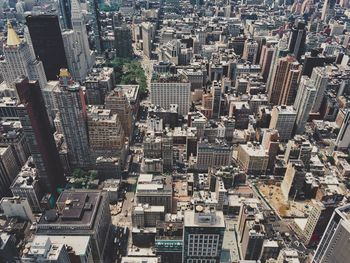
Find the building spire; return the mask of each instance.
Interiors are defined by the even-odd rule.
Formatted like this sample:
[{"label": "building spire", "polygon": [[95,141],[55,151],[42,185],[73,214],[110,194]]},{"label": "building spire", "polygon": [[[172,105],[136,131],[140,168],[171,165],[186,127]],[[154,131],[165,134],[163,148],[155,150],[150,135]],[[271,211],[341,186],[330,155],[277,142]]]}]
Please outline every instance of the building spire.
[{"label": "building spire", "polygon": [[7,36],[7,45],[10,46],[16,46],[20,44],[21,42],[21,41],[16,32],[13,28],[12,25],[8,19],[7,26],[8,31]]}]

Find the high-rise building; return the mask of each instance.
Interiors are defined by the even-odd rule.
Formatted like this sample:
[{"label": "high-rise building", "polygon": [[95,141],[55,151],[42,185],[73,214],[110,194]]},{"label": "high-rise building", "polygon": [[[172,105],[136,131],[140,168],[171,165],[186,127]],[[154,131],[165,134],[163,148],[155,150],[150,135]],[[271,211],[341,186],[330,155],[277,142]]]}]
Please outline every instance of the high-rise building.
[{"label": "high-rise building", "polygon": [[38,80],[40,87],[44,88],[47,82],[42,62],[37,60],[33,51],[30,46],[24,39],[20,39],[15,31],[12,26],[10,22],[8,22],[7,27],[7,39],[4,44],[3,49],[5,60],[0,61],[0,72],[7,86],[14,88],[16,79],[19,77],[24,76],[28,77],[31,80]]},{"label": "high-rise building", "polygon": [[298,92],[295,101],[294,106],[293,106],[296,111],[296,120],[295,125],[296,125],[295,129],[296,133],[301,133],[304,131],[307,120],[308,122],[309,115],[313,107],[317,92],[313,82],[306,76],[302,76],[299,86]]},{"label": "high-rise building", "polygon": [[54,138],[52,132],[43,97],[40,87],[37,81],[35,82],[29,81],[28,78],[17,79],[16,86],[18,95],[22,104],[18,106],[18,113],[25,135],[28,140],[29,149],[38,172],[39,182],[44,190],[57,196],[57,188],[65,186],[65,179],[63,170]]},{"label": "high-rise building", "polygon": [[270,102],[275,105],[292,105],[297,92],[298,83],[300,79],[301,75],[302,66],[296,61],[295,57],[289,55],[286,57],[280,58],[277,65],[274,79],[272,83],[272,86],[268,94]]},{"label": "high-rise building", "polygon": [[252,63],[252,64],[256,64],[257,56],[258,54],[259,44],[255,41],[251,39],[247,39],[245,42],[244,47],[242,58]]},{"label": "high-rise building", "polygon": [[300,21],[296,20],[291,30],[290,35],[288,47],[290,52],[294,54],[294,56],[298,59],[300,59],[301,55],[304,54],[305,50],[306,36],[306,25],[304,21]]},{"label": "high-rise building", "polygon": [[132,57],[133,53],[132,44],[131,31],[129,27],[127,25],[123,24],[123,25],[116,27],[114,31],[115,39],[115,43],[116,55],[117,57],[128,58]]},{"label": "high-rise building", "polygon": [[237,160],[241,167],[244,171],[250,174],[265,174],[268,166],[269,158],[269,157],[265,148],[260,145],[254,145],[253,143],[249,142],[246,144],[240,144],[238,148]]},{"label": "high-rise building", "polygon": [[45,14],[43,15],[30,15],[26,17],[26,20],[29,31],[32,44],[35,54],[42,62],[45,72],[46,76],[48,80],[57,80],[57,75],[60,69],[68,67],[64,45],[62,38],[61,31],[57,15],[49,15]]},{"label": "high-rise building", "polygon": [[269,128],[271,129],[275,129],[278,131],[280,138],[281,141],[287,141],[292,137],[293,129],[295,123],[296,117],[296,111],[294,110],[292,106],[276,106],[272,108],[271,119]]},{"label": "high-rise building", "polygon": [[62,32],[62,37],[64,45],[65,52],[67,60],[67,64],[70,72],[74,80],[82,82],[87,77],[88,71],[88,65],[83,52],[80,45],[77,45],[78,41],[76,32],[72,30],[66,30]]},{"label": "high-rise building", "polygon": [[189,110],[190,105],[191,89],[191,84],[187,82],[183,82],[180,78],[181,77],[167,78],[164,79],[160,77],[156,82],[151,81],[150,94],[152,103],[166,109],[170,108],[171,104],[178,104],[178,113],[182,115],[187,115]]},{"label": "high-rise building", "polygon": [[262,249],[263,244],[265,237],[265,230],[263,224],[258,223],[254,220],[250,220],[246,222],[243,238],[242,236],[242,250],[243,256],[245,260],[258,260],[260,256]]},{"label": "high-rise building", "polygon": [[207,211],[207,209],[199,205],[195,207],[195,211],[185,211],[184,220],[183,243],[183,263],[200,262],[204,262],[219,263],[222,249],[225,227],[225,223],[223,213],[222,211]]},{"label": "high-rise building", "polygon": [[152,33],[153,27],[151,23],[149,22],[145,22],[141,24],[142,28],[142,32],[143,48],[143,52],[146,57],[151,58],[152,44]]},{"label": "high-rise building", "polygon": [[71,18],[72,28],[77,37],[77,41],[76,45],[78,45],[79,46],[84,58],[81,59],[80,63],[85,63],[88,70],[93,66],[94,62],[94,58],[93,53],[90,49],[89,44],[87,31],[83,14],[80,4],[80,0],[71,0]]},{"label": "high-rise building", "polygon": [[58,111],[60,122],[61,123],[64,137],[67,147],[69,160],[72,167],[86,168],[90,167],[89,146],[86,118],[87,110],[84,97],[83,92],[79,83],[73,81],[67,69],[60,69],[60,85],[54,89],[54,95]]},{"label": "high-rise building", "polygon": [[87,116],[88,130],[91,154],[91,157],[96,158],[100,156],[109,157],[117,157],[121,158],[123,154],[125,139],[124,132],[118,117],[117,114],[111,114],[111,110],[100,108],[96,106],[89,106]]},{"label": "high-rise building", "polygon": [[102,34],[100,20],[99,1],[97,0],[93,0],[89,1],[89,12],[91,13],[92,21],[92,26],[94,37],[94,42],[96,50],[98,54],[102,54],[103,50],[104,50],[102,40]]},{"label": "high-rise building", "polygon": [[[56,203],[56,209],[46,210],[41,217],[37,225],[36,235],[64,236],[71,237],[81,236],[90,237],[93,262],[99,263],[108,262],[107,258],[111,256],[110,248],[112,233],[111,213],[110,213],[108,193],[97,190],[65,190],[60,195]],[[78,242],[78,237],[74,240]]]},{"label": "high-rise building", "polygon": [[40,185],[39,187],[38,173],[37,169],[33,166],[33,158],[29,157],[27,162],[21,169],[21,170],[13,181],[10,188],[13,196],[18,196],[27,199],[32,211],[38,213],[42,211],[40,204],[41,199],[43,195],[43,190],[42,192]]},{"label": "high-rise building", "polygon": [[310,80],[313,84],[316,89],[316,97],[312,110],[312,112],[318,112],[321,106],[321,104],[325,95],[326,88],[328,84],[329,79],[326,73],[326,71],[324,67],[315,67],[312,72],[312,74]]},{"label": "high-rise building", "polygon": [[269,129],[268,129],[264,131],[264,134],[262,140],[262,147],[266,150],[269,157],[269,159],[267,169],[271,171],[274,169],[274,168],[276,157],[279,151],[279,134],[277,130]]},{"label": "high-rise building", "polygon": [[348,110],[342,110],[344,113],[344,117],[342,122],[340,128],[335,144],[338,150],[339,149],[348,149],[348,148],[350,145],[350,111]]},{"label": "high-rise building", "polygon": [[124,135],[129,138],[132,133],[133,123],[133,116],[131,107],[129,102],[127,98],[122,89],[113,89],[105,98],[105,108],[111,110],[111,114],[117,114],[118,117],[120,121],[124,131]]},{"label": "high-rise building", "polygon": [[211,88],[211,92],[213,97],[212,116],[213,119],[217,119],[220,117],[221,111],[221,87],[215,80]]},{"label": "high-rise building", "polygon": [[270,72],[271,66],[272,66],[274,57],[277,51],[277,47],[274,45],[270,43],[265,44],[267,45],[262,46],[261,54],[260,59],[260,63],[259,63],[262,68],[262,72],[263,80],[266,82],[268,78],[268,76]]},{"label": "high-rise building", "polygon": [[325,0],[323,4],[323,6],[321,15],[321,19],[326,22],[327,22],[328,19],[334,14],[335,10],[334,8],[337,2],[336,0]]},{"label": "high-rise building", "polygon": [[198,142],[197,151],[197,159],[196,168],[199,170],[208,170],[208,168],[214,167],[228,166],[231,162],[232,154],[232,150],[230,146],[226,143],[217,139],[214,143],[210,143],[207,141],[202,141]]},{"label": "high-rise building", "polygon": [[7,196],[11,194],[10,189],[9,189],[12,182],[18,173],[20,169],[20,167],[17,163],[13,150],[11,146],[8,146],[4,147],[0,147],[0,197]]},{"label": "high-rise building", "polygon": [[60,0],[59,3],[59,10],[60,18],[62,22],[62,28],[68,29],[72,29],[71,14],[71,0]]},{"label": "high-rise building", "polygon": [[172,178],[168,176],[154,176],[151,174],[140,174],[137,185],[136,190],[136,197],[137,203],[148,204],[154,206],[164,206],[166,213],[172,213],[172,201],[173,203],[172,196],[173,192],[172,191]]},{"label": "high-rise building", "polygon": [[312,263],[322,263],[343,262],[347,262],[350,257],[350,252],[348,248],[348,241],[350,237],[350,223],[349,219],[350,213],[350,205],[346,203],[346,205],[336,208],[329,222],[315,253],[313,258]]}]

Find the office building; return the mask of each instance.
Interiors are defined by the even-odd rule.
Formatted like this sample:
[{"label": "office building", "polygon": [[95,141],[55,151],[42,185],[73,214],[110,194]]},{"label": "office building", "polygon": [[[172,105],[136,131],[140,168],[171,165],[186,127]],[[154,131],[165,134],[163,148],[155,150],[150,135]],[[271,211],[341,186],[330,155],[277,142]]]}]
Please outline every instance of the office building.
[{"label": "office building", "polygon": [[[93,262],[91,247],[91,238],[88,236],[65,236],[43,235],[35,235],[32,241],[28,242],[26,245],[27,250],[23,250],[23,254],[20,262],[49,262],[80,263],[86,263]],[[36,249],[39,252],[35,252]]]},{"label": "office building", "polygon": [[238,151],[237,160],[241,167],[246,173],[251,174],[256,174],[258,175],[265,174],[268,166],[269,160],[269,156],[266,149],[261,145],[257,145],[253,143],[249,142],[246,144],[240,144],[238,148]]},{"label": "office building", "polygon": [[19,171],[20,167],[17,162],[14,152],[11,146],[7,146],[3,147],[0,147],[0,165],[1,163],[0,172],[0,197],[6,196],[10,195],[10,190],[9,188],[12,182]]},{"label": "office building", "polygon": [[136,192],[136,197],[137,203],[148,204],[152,206],[164,206],[166,213],[172,213],[172,178],[168,176],[154,176],[151,174],[140,174],[137,185]]},{"label": "office building", "polygon": [[152,81],[150,89],[151,102],[155,105],[157,105],[165,109],[170,108],[171,104],[178,104],[178,113],[182,115],[187,115],[189,110],[190,105],[191,91],[191,84],[182,80],[179,75],[174,77],[164,77],[166,78],[159,77],[157,81]]},{"label": "office building", "polygon": [[312,110],[312,112],[316,113],[320,111],[321,104],[324,98],[329,79],[327,75],[326,70],[324,67],[315,67],[312,71],[312,73],[310,79],[316,90],[316,96],[314,104]]},{"label": "office building", "polygon": [[98,54],[102,54],[102,53],[104,49],[102,41],[102,36],[100,11],[99,6],[99,1],[97,0],[91,0],[93,1],[89,1],[89,3],[88,8],[91,15],[92,21],[92,28],[94,39],[94,43],[96,51]]},{"label": "office building", "polygon": [[13,181],[10,187],[13,196],[18,196],[22,198],[26,198],[28,201],[32,211],[37,213],[42,211],[40,204],[41,199],[43,196],[43,192],[40,188],[37,169],[34,166],[32,157],[29,157],[27,162],[21,169],[21,170]]},{"label": "office building", "polygon": [[313,82],[306,76],[303,76],[300,82],[298,91],[293,107],[296,111],[295,130],[296,133],[301,133],[305,130],[305,126],[307,122],[315,101],[317,92]]},{"label": "office building", "polygon": [[343,262],[347,262],[350,256],[349,250],[347,249],[348,245],[348,241],[350,237],[350,224],[349,219],[350,209],[350,205],[346,203],[346,205],[336,208],[328,224],[326,229],[323,234],[322,238],[317,248],[314,256],[311,263],[320,263]]},{"label": "office building", "polygon": [[125,136],[129,138],[132,133],[132,130],[134,121],[132,109],[127,97],[123,90],[117,88],[108,93],[105,98],[105,108],[111,110],[111,114],[117,114],[118,117],[121,123]]},{"label": "office building", "polygon": [[70,72],[74,80],[82,82],[87,76],[88,72],[88,65],[83,52],[80,45],[76,44],[79,43],[77,37],[78,37],[76,32],[72,30],[66,30],[62,32],[62,37],[67,61],[67,65]]},{"label": "office building", "polygon": [[62,27],[62,28],[67,29],[72,29],[71,13],[71,0],[62,0],[60,1],[59,2],[59,11]]},{"label": "office building", "polygon": [[304,186],[305,181],[306,171],[304,168],[303,162],[299,160],[299,161],[288,162],[287,169],[285,175],[281,184],[281,188],[283,196],[284,196],[285,200],[288,200],[289,198],[293,200],[303,199],[305,197]]},{"label": "office building", "polygon": [[68,68],[64,44],[62,37],[59,23],[57,15],[44,15],[30,15],[26,17],[26,20],[32,44],[36,57],[39,57],[42,62],[45,72],[47,80],[57,80],[57,76],[61,68]]},{"label": "office building", "polygon": [[115,39],[115,43],[116,55],[117,57],[126,58],[131,58],[133,54],[131,31],[129,27],[127,25],[123,24],[123,25],[116,27],[114,31]]},{"label": "office building", "polygon": [[330,17],[334,14],[335,10],[336,1],[334,0],[325,0],[323,4],[321,15],[321,19],[326,22],[328,21]]},{"label": "office building", "polygon": [[260,58],[260,63],[259,63],[262,69],[261,72],[262,72],[263,80],[266,82],[268,78],[273,61],[275,55],[277,51],[277,47],[274,45],[270,43],[265,44],[267,45],[262,46]]},{"label": "office building", "polygon": [[197,158],[196,169],[205,171],[209,168],[213,168],[217,167],[226,166],[231,163],[232,154],[232,150],[230,146],[226,142],[218,140],[212,143],[207,142],[209,141],[203,141],[198,142],[197,149]]},{"label": "office building", "polygon": [[31,221],[32,223],[36,221],[32,210],[29,204],[27,199],[17,196],[13,197],[6,197],[2,198],[0,202],[0,206],[6,217],[9,218],[15,217],[27,221]]},{"label": "office building", "polygon": [[142,31],[143,49],[143,51],[144,55],[150,59],[151,58],[152,50],[152,45],[153,25],[149,22],[145,22],[141,24]]},{"label": "office building", "polygon": [[306,36],[306,25],[304,21],[300,21],[296,20],[295,23],[292,28],[290,34],[288,48],[290,53],[291,52],[297,59],[300,59],[301,55],[304,54],[305,50]]},{"label": "office building", "polygon": [[259,221],[252,220],[248,221],[247,220],[245,227],[244,234],[242,238],[242,244],[241,242],[243,256],[245,260],[258,260],[262,251],[262,248],[265,237],[265,232],[264,225],[259,223]]},{"label": "office building", "polygon": [[[28,148],[27,138],[26,138],[22,127],[20,121],[5,121],[7,122],[2,122],[0,126],[3,132],[0,135],[0,147],[4,147],[11,146],[14,152],[19,167],[22,167],[26,162],[30,154],[29,147]],[[15,110],[17,117],[17,110],[16,110],[18,102],[16,102],[16,107],[13,107],[13,110]],[[12,108],[11,111],[12,113]]]},{"label": "office building", "polygon": [[16,83],[16,87],[19,98],[22,104],[18,106],[18,113],[25,135],[28,139],[29,149],[38,172],[39,182],[43,190],[56,195],[58,187],[63,187],[65,184],[65,179],[63,170],[54,138],[50,126],[50,124],[41,90],[38,82],[29,81],[27,77],[23,79],[18,79]]},{"label": "office building", "polygon": [[59,119],[61,124],[65,141],[67,145],[69,160],[72,167],[82,168],[86,168],[90,167],[90,162],[87,127],[86,120],[87,109],[84,98],[83,92],[79,83],[73,81],[67,69],[61,69],[59,80],[61,84],[54,89],[54,95],[59,115]]},{"label": "office building", "polygon": [[342,110],[344,113],[344,117],[342,122],[340,126],[340,130],[337,137],[335,144],[338,150],[344,149],[344,150],[349,148],[350,144],[350,111],[348,110]]},{"label": "office building", "polygon": [[271,119],[269,127],[270,129],[274,129],[278,131],[280,137],[280,141],[287,141],[292,137],[293,129],[295,123],[296,117],[296,112],[293,108],[292,106],[276,106],[272,108]]},{"label": "office building", "polygon": [[18,253],[16,245],[16,239],[15,235],[3,232],[1,233],[0,234],[0,258],[5,262],[9,262],[13,261],[13,259],[18,257]]},{"label": "office building", "polygon": [[36,235],[69,236],[73,237],[78,236],[89,236],[91,239],[91,247],[93,262],[103,263],[110,256],[109,245],[112,241],[111,239],[112,229],[110,209],[109,206],[108,193],[97,190],[65,190],[60,195],[56,203],[56,208],[44,212],[39,221],[37,227]]},{"label": "office building", "polygon": [[153,206],[146,204],[138,204],[137,206],[133,208],[132,213],[132,223],[134,227],[142,228],[147,227],[155,227],[157,222],[160,221],[164,221],[165,212],[164,207],[165,206]]},{"label": "office building", "polygon": [[28,77],[31,80],[37,80],[41,88],[44,88],[47,82],[46,76],[42,62],[36,59],[35,55],[31,47],[24,39],[20,39],[10,22],[8,22],[7,27],[7,39],[3,47],[3,51],[5,59],[0,62],[0,72],[7,86],[14,88],[16,79],[19,77],[24,76]]},{"label": "office building", "polygon": [[87,114],[87,124],[88,128],[89,142],[91,153],[91,157],[95,159],[100,156],[109,157],[118,157],[122,159],[122,155],[124,154],[125,140],[125,135],[118,117],[117,114],[111,114],[111,110],[100,108],[97,106],[89,106]]},{"label": "office building", "polygon": [[297,92],[298,85],[301,75],[302,66],[297,62],[294,56],[289,55],[286,57],[281,58],[277,61],[277,65],[275,69],[274,76],[271,87],[268,94],[270,102],[275,105],[292,105]]},{"label": "office building", "polygon": [[217,119],[220,117],[221,113],[221,96],[222,98],[221,92],[221,88],[217,82],[215,81],[212,86],[211,88],[211,92],[213,97],[212,110],[212,117],[213,119]]},{"label": "office building", "polygon": [[225,223],[223,213],[222,211],[207,211],[207,209],[199,205],[197,205],[194,211],[185,211],[184,219],[183,242],[183,258],[182,262],[186,263],[197,262],[206,262],[219,263],[222,249],[225,227]]},{"label": "office building", "polygon": [[86,99],[88,105],[104,105],[105,101],[105,97],[106,97],[108,92],[112,91],[115,87],[115,74],[113,68],[107,67],[99,68],[101,67],[94,67],[89,73],[87,77],[84,81]]},{"label": "office building", "polygon": [[243,59],[253,64],[256,64],[257,60],[258,51],[259,47],[259,44],[255,41],[251,39],[247,39],[245,42],[244,47],[242,58]]},{"label": "office building", "polygon": [[76,46],[78,46],[82,54],[82,58],[80,61],[82,69],[83,68],[87,67],[87,70],[90,70],[94,63],[94,57],[93,53],[90,49],[89,45],[88,36],[82,9],[79,0],[70,0],[71,2],[71,18],[72,28],[75,34],[77,39]]},{"label": "office building", "polygon": [[273,171],[276,159],[277,154],[278,156],[279,150],[279,134],[277,130],[266,129],[264,132],[261,145],[266,151],[269,157],[267,169],[270,171]]}]

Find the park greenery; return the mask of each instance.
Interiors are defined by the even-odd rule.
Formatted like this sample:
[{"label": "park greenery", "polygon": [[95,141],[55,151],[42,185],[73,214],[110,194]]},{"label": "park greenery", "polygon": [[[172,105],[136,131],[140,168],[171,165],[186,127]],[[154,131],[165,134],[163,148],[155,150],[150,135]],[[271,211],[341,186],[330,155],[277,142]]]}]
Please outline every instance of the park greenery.
[{"label": "park greenery", "polygon": [[146,93],[147,87],[147,81],[144,70],[141,65],[141,63],[137,60],[129,58],[115,58],[115,59],[108,61],[106,65],[114,68],[115,76],[117,84],[128,85],[139,85],[141,95]]},{"label": "park greenery", "polygon": [[88,189],[91,188],[91,185],[93,181],[97,179],[97,171],[93,170],[89,171],[88,172],[81,169],[76,169],[72,172],[72,176],[73,180],[70,182],[74,188],[84,188]]}]

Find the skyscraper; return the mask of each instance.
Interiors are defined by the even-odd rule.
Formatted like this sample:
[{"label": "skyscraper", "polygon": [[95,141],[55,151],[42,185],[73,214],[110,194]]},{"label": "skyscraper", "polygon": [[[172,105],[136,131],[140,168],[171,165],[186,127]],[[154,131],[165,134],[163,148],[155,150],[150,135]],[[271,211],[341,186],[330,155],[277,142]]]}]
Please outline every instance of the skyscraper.
[{"label": "skyscraper", "polygon": [[115,42],[116,56],[119,57],[124,57],[128,58],[132,57],[133,52],[132,45],[132,41],[130,28],[127,25],[123,24],[122,26],[116,27],[114,32],[115,36]]},{"label": "skyscraper", "polygon": [[59,6],[60,16],[62,23],[62,27],[66,29],[70,29],[72,28],[71,15],[71,0],[59,0]]},{"label": "skyscraper", "polygon": [[143,48],[143,52],[146,57],[151,58],[152,42],[152,24],[149,22],[145,22],[141,24],[142,28],[142,32]]},{"label": "skyscraper", "polygon": [[103,50],[102,35],[101,31],[100,16],[98,2],[98,0],[92,0],[90,1],[89,2],[89,10],[92,16],[92,25],[94,37],[95,47],[98,54],[101,54]]},{"label": "skyscraper", "polygon": [[312,81],[317,93],[316,92],[316,97],[312,110],[312,112],[318,112],[321,106],[321,104],[323,100],[325,91],[328,84],[328,77],[326,73],[326,71],[324,67],[317,67],[313,69],[311,77],[311,81]]},{"label": "skyscraper", "polygon": [[222,211],[207,211],[203,206],[197,205],[194,211],[185,211],[184,221],[183,244],[183,263],[200,262],[204,262],[219,263],[222,249],[225,227],[225,223],[223,213]]},{"label": "skyscraper", "polygon": [[29,147],[33,160],[38,172],[39,180],[39,184],[48,192],[57,195],[57,187],[63,187],[65,183],[65,178],[56,145],[50,128],[50,124],[45,105],[41,90],[37,82],[31,82],[26,78],[19,78],[16,83],[16,87],[18,95],[22,104],[18,108],[18,114],[25,134],[28,140]]},{"label": "skyscraper", "polygon": [[92,51],[90,50],[87,32],[85,23],[81,7],[79,0],[72,0],[71,3],[71,16],[72,28],[77,38],[77,45],[79,45],[81,51],[85,58],[84,60],[82,59],[80,63],[85,63],[87,68],[88,69],[89,69],[93,66],[94,62]]},{"label": "skyscraper", "polygon": [[302,67],[296,60],[294,56],[289,55],[286,57],[280,58],[274,73],[274,78],[271,89],[269,91],[269,99],[272,104],[277,105],[292,105],[294,101],[295,96],[297,92],[298,83],[301,76]]},{"label": "skyscraper", "polygon": [[302,76],[299,87],[297,95],[295,102],[293,106],[296,111],[296,116],[295,129],[296,133],[301,133],[305,130],[305,125],[308,119],[316,97],[316,90],[314,85],[312,81],[310,81],[309,77],[305,76]]},{"label": "skyscraper", "polygon": [[336,144],[337,149],[348,149],[348,148],[350,145],[350,111],[348,110],[343,112],[346,114],[345,115],[341,125],[340,128],[335,144]]},{"label": "skyscraper", "polygon": [[26,20],[30,35],[32,44],[35,52],[35,55],[41,59],[44,67],[46,76],[48,80],[57,80],[57,75],[60,69],[68,67],[65,51],[64,44],[62,38],[58,17],[55,15],[30,15],[26,17]]},{"label": "skyscraper", "polygon": [[296,112],[293,108],[292,106],[275,106],[272,111],[271,115],[271,119],[269,128],[271,129],[275,129],[278,131],[280,138],[281,141],[287,141],[291,138],[296,117]]},{"label": "skyscraper", "polygon": [[40,87],[44,88],[47,82],[42,62],[36,59],[33,51],[26,41],[24,39],[20,39],[15,31],[12,26],[10,22],[8,22],[7,27],[7,38],[6,42],[3,47],[4,57],[5,55],[5,60],[0,61],[0,72],[7,86],[14,88],[16,79],[21,76],[25,76],[29,78],[29,80],[38,80]]},{"label": "skyscraper", "polygon": [[322,12],[321,15],[321,19],[325,21],[329,20],[328,19],[334,12],[335,11],[334,8],[337,1],[335,0],[325,0],[323,4]]},{"label": "skyscraper", "polygon": [[343,206],[336,208],[329,222],[315,253],[312,263],[323,263],[344,262],[348,262],[350,255],[350,251],[348,248],[349,244],[350,232],[350,203]]},{"label": "skyscraper", "polygon": [[62,37],[64,45],[65,52],[66,54],[68,67],[72,76],[74,80],[79,81],[83,81],[87,77],[88,71],[88,65],[84,54],[82,50],[80,45],[77,45],[78,41],[76,32],[72,30],[66,30],[62,32]]},{"label": "skyscraper", "polygon": [[252,63],[252,64],[256,64],[257,57],[258,53],[259,44],[255,41],[251,39],[247,39],[245,42],[244,47],[242,58]]},{"label": "skyscraper", "polygon": [[221,88],[215,80],[211,88],[211,92],[213,97],[212,117],[213,119],[217,119],[220,117],[221,103]]},{"label": "skyscraper", "polygon": [[291,30],[288,47],[290,52],[294,54],[294,56],[298,59],[300,59],[301,55],[305,52],[306,34],[306,26],[304,21],[299,21],[297,20],[293,26]]},{"label": "skyscraper", "polygon": [[81,86],[72,79],[67,69],[61,69],[59,77],[60,85],[53,90],[63,132],[64,138],[67,144],[69,161],[73,168],[89,168],[90,166],[89,148],[86,118],[86,106],[83,93]]}]

